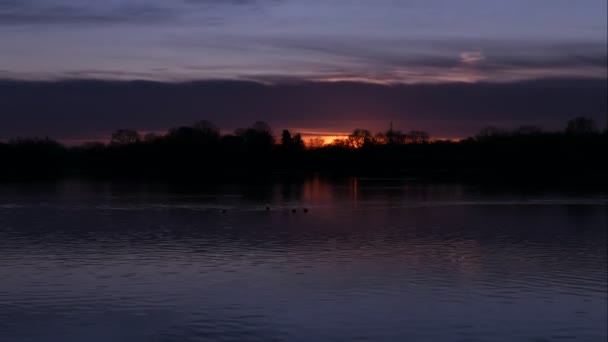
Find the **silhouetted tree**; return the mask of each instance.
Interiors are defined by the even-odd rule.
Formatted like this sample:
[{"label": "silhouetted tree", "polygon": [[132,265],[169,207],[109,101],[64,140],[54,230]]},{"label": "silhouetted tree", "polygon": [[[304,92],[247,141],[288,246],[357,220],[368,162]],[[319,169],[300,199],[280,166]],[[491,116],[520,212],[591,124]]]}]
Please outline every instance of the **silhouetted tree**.
[{"label": "silhouetted tree", "polygon": [[482,128],[479,132],[475,137],[477,141],[483,141],[497,138],[502,137],[507,135],[507,132],[505,130],[495,127],[489,126],[485,126],[487,127]]},{"label": "silhouetted tree", "polygon": [[374,135],[374,139],[377,144],[389,144],[389,139],[388,139],[386,134],[382,132],[378,132]]},{"label": "silhouetted tree", "polygon": [[568,121],[566,129],[566,133],[573,135],[584,135],[593,134],[598,132],[598,128],[593,120],[585,117],[578,117]]},{"label": "silhouetted tree", "polygon": [[288,131],[290,130],[283,130],[281,138],[281,142],[282,146],[288,148],[292,146],[293,144],[293,140],[290,132]]},{"label": "silhouetted tree", "polygon": [[118,145],[125,145],[140,142],[140,137],[139,133],[135,130],[129,129],[120,129],[112,133],[111,140],[111,144]]},{"label": "silhouetted tree", "polygon": [[[192,125],[172,129],[165,135],[147,134],[142,142],[135,130],[120,130],[113,133],[111,144],[106,145],[99,143],[73,147],[65,147],[49,139],[18,139],[0,144],[0,177],[42,177],[74,173],[80,175],[141,177],[162,175],[179,179],[188,176],[192,179],[216,179],[220,177],[260,175],[288,172],[301,172],[372,173],[413,173],[417,175],[463,175],[469,177],[499,175],[507,177],[529,177],[532,173],[537,179],[566,177],[586,182],[603,181],[608,172],[603,156],[608,145],[608,135],[593,134],[598,131],[593,122],[585,118],[576,118],[568,123],[568,130],[559,132],[545,132],[534,126],[523,126],[510,131],[494,128],[484,128],[476,137],[457,141],[431,142],[428,133],[414,130],[405,136],[394,129],[373,136],[367,129],[357,129],[346,138],[336,140],[326,146],[322,138],[311,139],[310,150],[305,150],[301,135],[284,130],[280,136],[280,145],[276,145],[270,128],[265,122],[257,122],[250,127],[236,130],[235,134],[221,135],[214,125],[205,121]],[[396,146],[405,142],[424,146]]]},{"label": "silhouetted tree", "polygon": [[427,132],[423,131],[415,130],[411,131],[405,135],[405,142],[409,144],[424,144],[429,142],[430,140],[430,136]]},{"label": "silhouetted tree", "polygon": [[2,160],[2,168],[0,168],[0,175],[4,173],[18,177],[28,177],[31,175],[39,174],[43,177],[54,177],[59,175],[63,172],[67,162],[68,155],[67,150],[64,146],[57,142],[48,138],[41,139],[37,138],[18,138],[9,141],[8,145],[3,148],[3,155],[0,155],[0,160]]},{"label": "silhouetted tree", "polygon": [[218,127],[210,121],[203,120],[194,124],[193,127],[194,128],[199,131],[204,138],[209,141],[213,141],[219,139],[220,135],[220,131]]},{"label": "silhouetted tree", "polygon": [[305,149],[305,145],[301,135],[302,134],[298,133],[297,134],[293,136],[293,144],[294,150],[299,151],[301,151]]},{"label": "silhouetted tree", "polygon": [[305,146],[301,136],[299,133],[292,137],[291,133],[287,130],[283,130],[281,137],[281,146],[285,152],[298,152],[304,150]]},{"label": "silhouetted tree", "polygon": [[379,142],[389,145],[392,145],[401,144],[405,142],[405,138],[404,134],[397,130],[394,130],[393,127],[392,122],[389,129],[389,130],[384,133],[377,133],[376,135]]},{"label": "silhouetted tree", "polygon": [[236,136],[242,138],[245,147],[247,151],[258,153],[267,153],[273,148],[274,144],[274,138],[272,135],[272,131],[267,123],[259,121],[252,125],[252,127],[245,129],[238,129],[234,132]]},{"label": "silhouetted tree", "polygon": [[143,141],[147,143],[152,143],[160,141],[160,140],[164,137],[160,135],[155,133],[149,132],[151,133],[146,133],[144,136]]},{"label": "silhouetted tree", "polygon": [[351,135],[350,134],[347,140],[348,147],[353,148],[360,148],[366,146],[370,146],[374,144],[374,140],[372,135],[370,131],[364,129],[356,128]]},{"label": "silhouetted tree", "polygon": [[234,135],[228,134],[230,135],[223,135],[220,139],[220,143],[224,152],[230,152],[234,153],[236,152],[240,152],[243,147],[244,143],[244,139],[243,139],[242,135],[234,133]]},{"label": "silhouetted tree", "polygon": [[349,142],[348,139],[336,138],[329,144],[331,147],[346,148],[350,147],[349,146]]},{"label": "silhouetted tree", "polygon": [[194,124],[190,127],[186,126],[175,128],[170,130],[166,138],[173,142],[203,145],[209,146],[218,143],[220,138],[220,133],[218,128],[212,123],[204,120]]},{"label": "silhouetted tree", "polygon": [[91,150],[96,150],[100,151],[104,149],[107,146],[103,143],[99,142],[88,142],[82,145],[83,150],[84,149]]},{"label": "silhouetted tree", "polygon": [[257,121],[252,125],[252,129],[256,131],[261,134],[267,134],[271,136],[272,136],[272,130],[271,128],[266,122],[262,121]]},{"label": "silhouetted tree", "polygon": [[190,143],[188,144],[196,143],[200,143],[202,140],[202,135],[200,131],[193,127],[183,126],[181,127],[174,128],[169,131],[166,137],[169,140],[173,142],[184,143]]},{"label": "silhouetted tree", "polygon": [[322,148],[325,144],[325,140],[321,138],[317,137],[318,138],[313,138],[309,139],[308,146],[309,149],[317,149]]},{"label": "silhouetted tree", "polygon": [[536,126],[528,125],[523,125],[525,126],[521,126],[513,132],[517,135],[522,135],[526,136],[533,135],[537,135],[542,134],[542,130],[540,127]]}]

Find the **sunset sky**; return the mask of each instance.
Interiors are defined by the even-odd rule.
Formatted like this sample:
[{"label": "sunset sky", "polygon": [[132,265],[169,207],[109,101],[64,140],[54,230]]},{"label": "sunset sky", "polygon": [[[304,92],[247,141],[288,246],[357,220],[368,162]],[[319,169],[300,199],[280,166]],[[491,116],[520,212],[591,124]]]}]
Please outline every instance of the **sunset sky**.
[{"label": "sunset sky", "polygon": [[[607,66],[607,0],[456,0],[173,0],[0,0],[0,88],[15,92],[12,96],[0,92],[0,139],[15,135],[42,134],[65,139],[96,137],[125,124],[146,130],[166,129],[162,126],[184,124],[198,117],[212,119],[228,131],[260,119],[280,127],[337,133],[365,124],[374,130],[395,121],[405,129],[414,124],[438,136],[455,137],[473,133],[472,123],[504,124],[527,123],[556,127],[568,116],[585,114],[600,120],[605,119]],[[91,92],[91,84],[67,91],[62,82],[73,79],[116,81],[148,80],[163,83],[182,81],[231,81],[215,89],[208,83],[189,87],[190,95],[171,93],[163,103],[164,111],[145,103],[150,85],[138,90],[139,83],[122,90],[139,94],[127,97],[142,112],[134,113],[120,109],[121,103],[99,110],[99,102],[125,100],[119,84],[103,84],[104,94]],[[434,91],[445,98],[445,84],[459,84],[469,102],[483,93],[497,101],[491,110],[470,103],[472,114],[457,114],[467,112],[467,104],[459,104],[453,95],[450,99],[458,110],[432,104]],[[532,88],[535,116],[507,112],[499,105],[507,99],[521,103],[508,108],[521,111],[528,95],[517,93],[519,83]],[[349,85],[336,84],[326,92],[309,88],[328,81],[351,81],[368,90],[357,89],[359,105],[350,101]],[[242,97],[243,88],[254,87],[260,96],[251,107],[237,107],[228,94]],[[570,100],[543,97],[548,78],[560,84],[547,92],[569,94],[568,84],[574,88]],[[51,101],[41,87],[53,88],[58,97]],[[294,101],[275,98],[275,92],[292,94]],[[212,108],[199,101],[197,97],[212,99]],[[27,86],[39,85],[28,100]],[[304,87],[303,93],[293,94],[294,86]],[[89,91],[86,101],[76,96]],[[187,98],[189,102],[172,105],[171,101],[182,101]],[[301,103],[307,103],[305,112],[300,109]],[[217,112],[231,113],[229,119]],[[14,84],[15,79],[30,82]],[[38,106],[28,102],[41,100]],[[395,87],[404,91],[395,94]]]}]

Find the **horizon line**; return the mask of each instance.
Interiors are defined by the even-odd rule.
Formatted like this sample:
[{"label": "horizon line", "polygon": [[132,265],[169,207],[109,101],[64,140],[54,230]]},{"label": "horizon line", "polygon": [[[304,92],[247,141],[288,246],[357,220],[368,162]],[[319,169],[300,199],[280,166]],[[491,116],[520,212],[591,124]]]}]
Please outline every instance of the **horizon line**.
[{"label": "horizon line", "polygon": [[427,82],[419,79],[409,81],[394,79],[383,80],[363,77],[345,78],[335,78],[329,79],[317,78],[277,77],[272,79],[239,77],[231,78],[154,78],[136,77],[130,78],[114,77],[10,77],[0,76],[0,82],[29,83],[81,83],[92,82],[113,84],[136,83],[164,84],[171,85],[206,83],[247,83],[268,86],[314,84],[361,84],[383,86],[444,85],[492,85],[557,81],[587,81],[608,82],[608,73],[582,76],[567,75],[504,79],[476,79],[472,80],[458,79],[440,79],[430,78]]}]

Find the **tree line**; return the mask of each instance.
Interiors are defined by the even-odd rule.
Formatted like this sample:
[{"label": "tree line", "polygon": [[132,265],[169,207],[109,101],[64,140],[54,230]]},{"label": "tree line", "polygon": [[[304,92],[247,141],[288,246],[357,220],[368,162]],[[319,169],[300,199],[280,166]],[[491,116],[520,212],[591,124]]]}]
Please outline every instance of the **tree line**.
[{"label": "tree line", "polygon": [[211,122],[201,121],[189,126],[173,128],[165,134],[143,134],[131,129],[120,129],[111,134],[109,143],[91,143],[68,147],[48,138],[19,138],[0,143],[0,159],[4,165],[0,170],[0,179],[27,178],[48,178],[79,176],[108,178],[119,177],[157,177],[175,179],[210,179],[266,176],[276,174],[305,174],[314,172],[347,175],[409,175],[425,177],[477,177],[503,179],[543,179],[571,180],[605,183],[608,132],[602,132],[591,119],[579,117],[569,121],[562,131],[548,132],[534,126],[522,126],[514,130],[486,127],[473,137],[456,141],[433,140],[426,131],[414,130],[404,133],[392,129],[374,134],[370,130],[356,128],[350,135],[326,144],[315,138],[305,142],[302,136],[284,129],[277,137],[267,123],[257,122],[249,127],[238,129],[230,134],[220,134],[219,128]]}]

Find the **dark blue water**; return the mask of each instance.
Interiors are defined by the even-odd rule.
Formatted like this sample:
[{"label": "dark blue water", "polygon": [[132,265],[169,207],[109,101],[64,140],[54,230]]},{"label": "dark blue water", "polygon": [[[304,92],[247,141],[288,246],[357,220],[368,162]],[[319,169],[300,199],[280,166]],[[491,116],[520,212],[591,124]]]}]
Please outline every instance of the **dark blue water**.
[{"label": "dark blue water", "polygon": [[276,183],[271,185],[202,187],[70,181],[54,183],[0,184],[0,341],[438,341],[607,341],[607,244],[608,204],[606,194],[591,194],[490,189],[460,185],[425,185],[403,180],[354,179],[330,182],[317,179],[301,183]]}]

